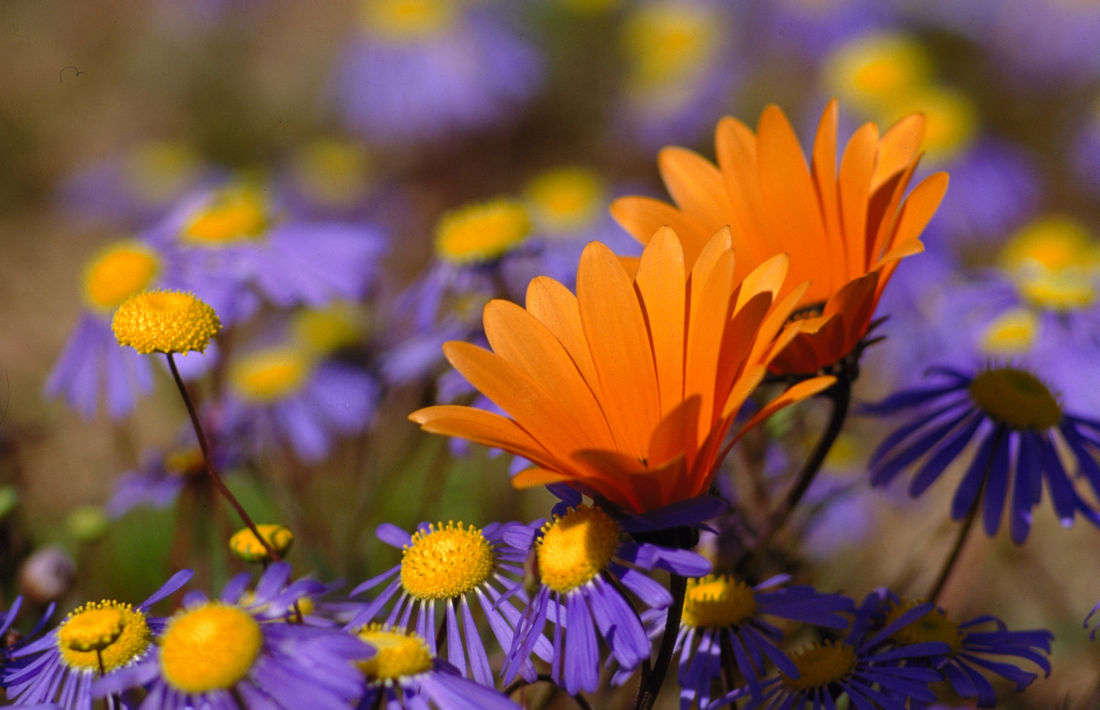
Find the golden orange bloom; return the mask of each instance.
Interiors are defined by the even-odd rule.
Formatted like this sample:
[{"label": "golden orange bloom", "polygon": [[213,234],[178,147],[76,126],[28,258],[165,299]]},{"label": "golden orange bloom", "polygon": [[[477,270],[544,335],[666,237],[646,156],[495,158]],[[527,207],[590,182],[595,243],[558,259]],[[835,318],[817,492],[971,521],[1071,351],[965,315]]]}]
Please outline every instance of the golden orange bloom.
[{"label": "golden orange bloom", "polygon": [[[518,454],[535,464],[512,479],[518,488],[566,481],[584,493],[597,494],[628,511],[643,512],[705,494],[728,447],[727,435],[744,401],[764,377],[768,364],[794,337],[795,329],[782,329],[802,295],[803,286],[779,298],[787,273],[787,257],[777,254],[739,280],[728,228],[719,231],[695,253],[689,269],[681,242],[670,229],[661,229],[651,238],[639,260],[623,261],[598,241],[587,245],[580,260],[576,295],[549,277],[537,277],[528,285],[526,309],[504,300],[492,300],[484,310],[484,327],[492,352],[463,342],[447,342],[444,353],[459,372],[506,413],[507,417],[472,407],[446,405],[423,408],[409,416],[427,431],[461,437]],[[820,376],[794,386],[771,401],[740,429],[734,438],[778,409],[827,388],[835,380]]]},{"label": "golden orange bloom", "polygon": [[672,227],[683,241],[686,263],[690,266],[716,229],[729,225],[737,261],[735,282],[776,254],[785,253],[790,257],[790,275],[781,297],[798,284],[811,282],[795,309],[805,319],[795,340],[772,364],[772,370],[789,374],[817,372],[841,360],[864,338],[881,294],[900,258],[923,251],[919,236],[941,202],[948,182],[946,173],[933,174],[905,195],[917,165],[925,121],[919,113],[906,116],[881,136],[872,122],[859,127],[845,148],[837,169],[837,105],[835,100],[828,105],[819,124],[809,168],[792,128],[780,109],[770,105],[761,115],[756,133],[734,118],[722,118],[716,129],[717,166],[689,150],[671,147],[659,153],[659,170],[676,206],[645,197],[623,197],[612,204],[612,214],[634,237],[645,243],[660,226]]}]

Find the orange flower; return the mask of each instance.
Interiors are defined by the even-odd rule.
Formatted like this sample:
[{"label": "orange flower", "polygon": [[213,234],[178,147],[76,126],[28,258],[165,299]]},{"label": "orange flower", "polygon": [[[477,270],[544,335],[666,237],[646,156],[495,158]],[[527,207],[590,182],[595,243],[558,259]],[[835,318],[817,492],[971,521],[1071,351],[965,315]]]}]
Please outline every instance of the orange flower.
[{"label": "orange flower", "polygon": [[612,204],[612,214],[634,237],[645,243],[660,226],[671,226],[683,241],[686,260],[690,266],[714,231],[728,224],[738,259],[735,281],[778,253],[790,256],[790,277],[780,296],[787,294],[795,283],[811,282],[795,308],[798,315],[807,317],[793,343],[771,364],[774,371],[793,374],[817,372],[840,361],[865,336],[881,293],[900,259],[924,250],[919,236],[941,202],[948,182],[946,173],[933,174],[904,196],[919,160],[918,150],[926,122],[920,114],[911,114],[880,136],[874,123],[859,127],[843,152],[837,173],[836,137],[838,109],[835,100],[828,104],[818,128],[809,170],[790,124],[780,109],[770,105],[761,115],[756,134],[735,118],[722,118],[716,129],[717,166],[689,150],[668,147],[659,154],[659,170],[677,207],[645,197],[623,197]]},{"label": "orange flower", "polygon": [[[679,238],[666,228],[651,238],[639,260],[626,262],[600,243],[589,243],[580,258],[576,296],[555,280],[539,276],[529,284],[526,309],[504,300],[492,300],[484,310],[484,328],[493,352],[459,341],[444,345],[446,357],[469,381],[508,414],[509,418],[471,407],[447,405],[424,408],[409,416],[428,431],[464,438],[523,456],[535,465],[512,479],[517,488],[563,482],[634,512],[644,512],[704,494],[729,446],[725,439],[742,404],[763,377],[770,362],[794,336],[794,330],[780,332],[802,294],[803,286],[777,299],[787,273],[787,257],[777,254],[739,280],[728,229],[722,229],[696,251],[689,270]],[[735,437],[781,408],[830,386],[834,378],[820,377],[799,384],[776,397],[743,426]]]}]

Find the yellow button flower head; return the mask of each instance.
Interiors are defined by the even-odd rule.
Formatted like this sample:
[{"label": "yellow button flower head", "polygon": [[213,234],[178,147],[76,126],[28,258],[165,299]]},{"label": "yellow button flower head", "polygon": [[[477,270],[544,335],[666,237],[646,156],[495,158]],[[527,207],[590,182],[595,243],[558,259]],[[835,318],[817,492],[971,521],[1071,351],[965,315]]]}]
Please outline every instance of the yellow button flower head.
[{"label": "yellow button flower head", "polygon": [[503,255],[526,239],[531,229],[530,218],[524,206],[516,200],[499,198],[488,202],[468,205],[445,214],[437,225],[435,244],[437,257],[461,265],[491,261]]},{"label": "yellow button flower head", "polygon": [[[229,541],[229,547],[235,556],[247,562],[273,561],[271,555],[253,532],[248,528],[243,528],[234,534]],[[258,524],[256,528],[279,557],[285,556],[294,542],[293,532],[287,527],[277,524]]]},{"label": "yellow button flower head", "polygon": [[221,328],[220,320],[212,307],[191,294],[177,291],[152,290],[142,292],[130,297],[120,305],[113,318],[112,329],[120,345],[129,346],[143,354],[156,352],[171,353],[203,352],[211,339]]}]

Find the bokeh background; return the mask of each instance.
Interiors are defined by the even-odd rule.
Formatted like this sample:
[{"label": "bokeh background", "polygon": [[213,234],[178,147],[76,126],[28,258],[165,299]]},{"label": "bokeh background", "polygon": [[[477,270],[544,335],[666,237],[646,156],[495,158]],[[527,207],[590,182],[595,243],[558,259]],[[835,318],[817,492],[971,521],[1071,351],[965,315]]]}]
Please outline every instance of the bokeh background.
[{"label": "bokeh background", "polygon": [[[232,461],[232,484],[259,518],[282,518],[299,533],[293,561],[320,576],[358,581],[393,564],[397,554],[372,537],[379,522],[530,520],[545,514],[548,495],[511,490],[506,459],[421,434],[404,417],[421,404],[467,397],[438,353],[445,338],[477,338],[479,305],[492,294],[520,299],[526,278],[545,271],[566,281],[584,242],[598,237],[624,252],[636,247],[606,215],[609,200],[625,193],[665,197],[655,166],[659,147],[680,144],[713,158],[713,125],[726,114],[752,125],[766,104],[779,103],[807,143],[827,100],[840,99],[843,136],[868,119],[884,127],[912,110],[925,111],[930,123],[922,174],[942,169],[953,175],[946,200],[925,236],[927,253],[904,261],[880,308],[887,341],[868,350],[856,397],[864,403],[920,381],[922,370],[936,362],[1019,361],[1033,367],[1075,411],[1100,417],[1096,281],[1100,259],[1100,4],[1084,0],[398,0],[358,3],[303,3],[286,0],[108,1],[1,0],[0,16],[0,585],[6,602],[16,593],[70,607],[88,597],[140,598],[160,583],[172,559],[187,559],[213,585],[234,570],[218,540],[236,524],[224,507],[199,499],[107,512],[122,476],[175,445],[186,417],[165,370],[155,367],[152,389],[121,417],[101,407],[82,412],[46,385],[87,306],[81,288],[86,266],[106,244],[155,232],[195,190],[244,182],[270,193],[285,218],[359,228],[379,249],[355,299],[342,299],[325,327],[345,333],[327,357],[371,379],[370,403],[358,421],[332,430],[320,455],[302,457],[291,441],[266,438]],[[1081,622],[1100,594],[1099,532],[1084,521],[1066,531],[1043,506],[1025,546],[975,534],[942,601],[959,618],[994,612],[1015,628],[1049,628],[1055,633],[1054,672],[1005,707],[1095,707],[1099,652]],[[870,490],[865,460],[890,423],[854,415],[791,545],[801,575],[823,589],[859,596],[880,584],[913,594],[928,586],[954,537],[945,482],[916,502],[900,486]],[[449,261],[432,246],[441,216],[500,196],[528,210],[529,236],[492,266]],[[759,476],[764,502],[813,441],[825,414],[810,403],[784,417],[731,457],[731,477]],[[239,324],[234,343],[268,342],[316,307],[266,303]],[[193,383],[207,404],[219,402],[231,354]],[[1020,275],[1020,252],[1047,271]],[[178,542],[185,520],[195,543]]]}]

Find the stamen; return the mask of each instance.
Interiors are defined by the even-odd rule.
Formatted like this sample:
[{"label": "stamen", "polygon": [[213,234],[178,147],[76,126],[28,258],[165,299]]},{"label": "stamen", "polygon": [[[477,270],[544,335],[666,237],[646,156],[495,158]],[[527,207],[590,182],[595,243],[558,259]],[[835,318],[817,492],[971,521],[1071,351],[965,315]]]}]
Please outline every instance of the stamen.
[{"label": "stamen", "polygon": [[583,505],[569,510],[564,517],[555,516],[544,525],[537,543],[539,573],[543,583],[552,590],[559,592],[568,592],[590,581],[609,564],[619,543],[620,529],[610,516],[598,508]]}]

